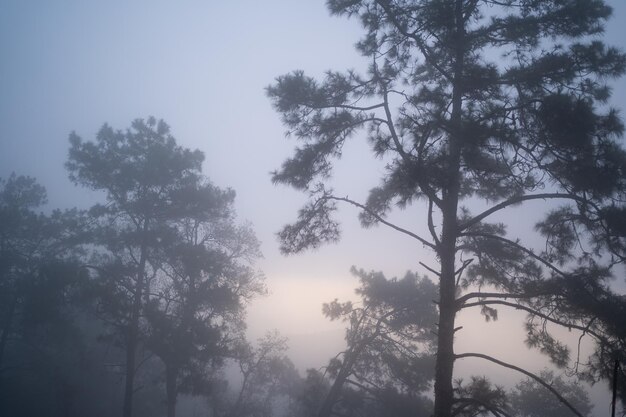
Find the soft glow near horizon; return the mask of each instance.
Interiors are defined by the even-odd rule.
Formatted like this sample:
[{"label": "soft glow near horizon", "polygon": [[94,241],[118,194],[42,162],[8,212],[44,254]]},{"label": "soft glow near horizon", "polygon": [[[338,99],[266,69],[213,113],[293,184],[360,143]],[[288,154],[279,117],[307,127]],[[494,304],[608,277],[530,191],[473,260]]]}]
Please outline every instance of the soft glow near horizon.
[{"label": "soft glow near horizon", "polygon": [[341,301],[356,300],[354,290],[357,282],[347,274],[336,278],[304,276],[293,277],[287,276],[271,277],[267,282],[271,292],[266,296],[258,298],[251,303],[247,311],[248,337],[253,340],[257,339],[270,329],[276,329],[283,336],[288,338],[289,349],[288,354],[302,375],[307,368],[319,368],[327,364],[329,359],[345,348],[344,335],[345,324],[341,322],[331,321],[322,316],[322,305],[337,298]]},{"label": "soft glow near horizon", "polygon": [[343,333],[344,323],[324,319],[322,315],[322,304],[332,301],[336,298],[342,301],[357,300],[354,290],[357,284],[356,280],[348,276],[334,278],[322,277],[273,277],[267,281],[270,290],[268,295],[257,298],[252,302],[247,310],[249,333],[255,337],[262,335],[266,330],[274,327],[287,337],[341,330]]}]

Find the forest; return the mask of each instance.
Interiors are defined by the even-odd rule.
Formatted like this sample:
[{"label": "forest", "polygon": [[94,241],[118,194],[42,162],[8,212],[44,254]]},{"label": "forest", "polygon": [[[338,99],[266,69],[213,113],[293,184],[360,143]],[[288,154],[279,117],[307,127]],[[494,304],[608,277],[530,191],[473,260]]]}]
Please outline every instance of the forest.
[{"label": "forest", "polygon": [[[327,0],[325,8],[341,22],[356,21],[361,37],[353,47],[366,64],[360,69],[308,73],[306,68],[274,73],[258,94],[271,109],[289,146],[286,153],[267,144],[262,151],[280,161],[269,174],[244,163],[246,149],[234,143],[220,142],[236,158],[227,162],[251,182],[257,177],[295,198],[275,199],[242,199],[236,188],[217,180],[211,145],[198,150],[182,137],[191,130],[152,116],[126,115],[127,126],[100,120],[94,134],[65,131],[60,166],[68,195],[85,197],[75,208],[54,207],[61,197],[46,189],[49,178],[32,176],[22,165],[0,172],[0,416],[245,417],[475,417],[601,416],[589,390],[601,386],[606,416],[626,415],[626,152],[621,108],[614,106],[613,87],[626,71],[626,53],[603,39],[614,9],[604,0]],[[318,305],[319,317],[342,331],[343,346],[317,366],[305,369],[290,356],[290,338],[267,321],[259,338],[250,333],[250,306],[273,292],[271,272],[260,267],[317,252],[321,261],[353,233],[355,220],[379,249],[365,255],[373,263],[358,267],[360,259],[346,259],[356,287],[350,300],[338,295]],[[481,343],[468,346],[466,335],[473,332],[468,313],[491,325],[506,320],[522,334],[522,350],[536,353],[547,367],[509,360],[504,346],[513,333],[475,335]],[[240,217],[241,211],[267,215],[289,211],[269,241],[256,237],[267,225]],[[400,252],[395,239],[411,252],[404,275],[387,270],[384,258]],[[238,119],[231,131],[248,124],[262,137],[261,125]],[[1,137],[1,152],[11,158],[10,138]],[[507,373],[507,384],[502,384],[490,366]],[[271,244],[281,255],[263,262]],[[330,344],[319,335],[315,349]],[[373,233],[389,231],[382,243]],[[478,363],[469,374],[464,363]],[[308,294],[289,294],[297,302]],[[355,152],[353,141],[365,145]]]}]

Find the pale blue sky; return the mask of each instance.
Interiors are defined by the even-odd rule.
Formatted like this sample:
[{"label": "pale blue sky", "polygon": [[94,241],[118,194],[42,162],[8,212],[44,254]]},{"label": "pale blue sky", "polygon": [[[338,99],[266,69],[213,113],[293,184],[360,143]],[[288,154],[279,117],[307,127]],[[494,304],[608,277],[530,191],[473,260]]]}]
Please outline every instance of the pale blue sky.
[{"label": "pale blue sky", "polygon": [[[320,302],[349,295],[356,282],[348,273],[351,265],[384,271],[389,275],[400,275],[409,268],[422,272],[417,261],[430,259],[415,241],[383,228],[365,231],[359,228],[354,209],[341,210],[344,235],[342,242],[307,254],[286,258],[279,255],[274,234],[285,223],[293,219],[305,196],[288,188],[272,186],[269,174],[289,155],[295,143],[284,138],[284,129],[263,90],[279,75],[300,68],[312,75],[322,75],[325,69],[363,68],[364,62],[353,48],[361,33],[358,22],[329,16],[323,0],[141,1],[60,0],[56,1],[0,0],[0,178],[13,172],[34,176],[49,190],[50,207],[87,207],[97,196],[71,186],[63,167],[68,149],[68,135],[73,129],[85,139],[91,139],[104,122],[121,129],[128,127],[132,119],[152,115],[166,120],[181,145],[202,150],[206,154],[205,172],[217,185],[233,187],[237,192],[236,206],[241,218],[252,222],[263,244],[264,260],[259,263],[274,294],[251,307],[251,334],[257,335],[274,326],[292,337],[302,325],[302,332],[333,331],[341,326],[326,323],[321,315]],[[376,183],[383,167],[372,161],[361,137],[346,145],[344,156],[336,172],[338,193],[359,199]],[[607,29],[607,43],[626,48],[626,1],[610,0],[616,11]],[[626,82],[616,83],[613,103],[620,109],[626,109]],[[398,216],[402,225],[418,225],[419,212],[412,211]],[[294,353],[310,366],[325,354],[320,350],[306,362],[302,353]],[[336,351],[336,340],[326,347],[329,353]],[[296,298],[303,290],[307,297]]]}]

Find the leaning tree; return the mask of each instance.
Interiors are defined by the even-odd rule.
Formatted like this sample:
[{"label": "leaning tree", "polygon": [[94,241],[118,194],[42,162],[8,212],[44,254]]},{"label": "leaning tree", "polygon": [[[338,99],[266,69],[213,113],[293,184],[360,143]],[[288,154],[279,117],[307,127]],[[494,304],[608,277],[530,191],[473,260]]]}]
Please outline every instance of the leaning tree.
[{"label": "leaning tree", "polygon": [[[359,18],[366,34],[355,46],[370,63],[364,74],[330,72],[319,82],[299,71],[280,76],[266,91],[289,131],[301,144],[273,175],[273,180],[306,192],[310,198],[294,222],[279,232],[283,253],[295,253],[339,238],[338,222],[332,216],[340,202],[351,204],[361,209],[360,220],[365,227],[384,223],[433,251],[440,266],[431,269],[438,279],[439,288],[435,384],[435,417],[451,416],[455,400],[453,370],[456,359],[478,357],[531,374],[483,353],[454,353],[455,319],[460,310],[479,306],[483,314],[496,316],[496,306],[526,310],[528,343],[548,354],[557,365],[567,364],[568,348],[554,337],[543,323],[550,322],[581,330],[598,342],[585,373],[592,379],[609,376],[612,362],[624,347],[623,331],[614,327],[603,301],[619,302],[608,286],[614,267],[625,260],[626,155],[619,142],[624,127],[616,111],[608,106],[610,80],[623,74],[626,63],[624,53],[603,43],[600,36],[612,9],[600,0],[327,0],[332,14]],[[373,153],[385,161],[387,169],[379,185],[371,189],[366,201],[356,201],[335,193],[328,184],[334,161],[341,156],[344,141],[363,130]],[[497,221],[518,205],[532,205],[533,211],[546,214],[534,228],[544,244],[522,236],[508,237],[505,224]],[[423,210],[424,231],[413,231],[392,222],[388,216],[394,207]]]},{"label": "leaning tree", "polygon": [[340,302],[336,299],[323,305],[324,315],[331,320],[340,320],[346,323],[346,349],[330,360],[325,372],[334,380],[319,407],[318,417],[328,417],[336,413],[342,402],[351,403],[349,397],[362,396],[359,405],[371,415],[381,415],[383,409],[391,416],[415,415],[418,410],[423,414],[432,408],[431,401],[423,393],[429,390],[433,375],[433,343],[436,339],[432,331],[432,324],[436,318],[436,309],[433,303],[437,296],[437,288],[432,281],[409,271],[402,279],[395,278],[387,279],[382,272],[369,272],[352,268],[352,273],[360,279],[360,285],[355,292],[361,299],[357,302]]}]

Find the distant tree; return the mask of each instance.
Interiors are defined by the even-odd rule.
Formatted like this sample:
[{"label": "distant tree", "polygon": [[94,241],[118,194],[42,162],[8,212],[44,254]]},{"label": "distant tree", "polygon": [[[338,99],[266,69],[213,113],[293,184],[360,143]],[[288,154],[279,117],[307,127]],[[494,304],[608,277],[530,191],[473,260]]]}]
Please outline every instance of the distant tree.
[{"label": "distant tree", "polygon": [[294,396],[294,387],[300,383],[300,377],[292,362],[285,354],[287,347],[287,340],[274,331],[268,333],[257,341],[256,347],[242,340],[234,353],[234,359],[239,369],[242,380],[237,394],[233,402],[224,414],[227,417],[268,417],[277,416]]},{"label": "distant tree", "polygon": [[329,363],[327,373],[334,378],[328,393],[319,407],[319,417],[328,417],[332,415],[334,406],[340,402],[346,387],[359,390],[375,401],[369,401],[367,408],[371,414],[373,409],[387,410],[393,415],[413,415],[421,411],[427,413],[429,402],[421,393],[429,389],[434,375],[433,347],[435,339],[431,329],[436,319],[436,309],[434,303],[437,297],[437,289],[434,283],[426,278],[419,278],[416,274],[409,272],[401,279],[394,278],[389,280],[380,272],[367,272],[353,268],[352,273],[359,277],[361,284],[356,293],[362,298],[358,303],[334,301],[323,306],[324,314],[332,320],[341,320],[347,323],[346,338],[347,348]]},{"label": "distant tree", "polygon": [[[96,248],[92,268],[98,275],[100,310],[112,323],[119,341],[125,348],[125,383],[123,417],[131,417],[135,375],[140,364],[137,358],[139,345],[145,346],[148,327],[153,324],[152,330],[163,335],[162,345],[152,344],[166,365],[168,385],[202,348],[194,343],[213,338],[212,328],[205,328],[210,312],[202,310],[209,301],[194,296],[208,296],[206,287],[232,296],[225,301],[238,303],[243,294],[231,294],[238,284],[243,284],[237,256],[226,265],[210,265],[211,258],[204,257],[215,236],[203,234],[208,224],[231,220],[234,191],[218,189],[203,177],[201,171],[204,154],[178,146],[165,121],[136,119],[127,131],[116,131],[106,124],[101,128],[93,142],[84,141],[73,132],[70,137],[69,159],[65,164],[74,183],[105,193],[106,203],[93,206],[90,211],[93,223],[92,245]],[[168,398],[175,400],[176,387],[168,390]],[[146,321],[146,305],[150,308],[152,323]],[[243,240],[235,243],[244,246],[254,244]],[[236,281],[222,285],[225,277]],[[232,270],[227,272],[216,270],[223,266]],[[238,291],[250,291],[250,286],[243,286]],[[165,278],[164,271],[176,274]],[[212,301],[221,302],[216,294]],[[167,250],[179,250],[175,255]],[[218,262],[225,262],[225,254]],[[175,298],[166,300],[168,294]]]},{"label": "distant tree", "polygon": [[66,288],[78,278],[70,232],[75,229],[79,214],[75,211],[55,211],[48,215],[39,212],[47,201],[45,189],[32,178],[13,174],[7,180],[0,179],[0,298],[0,376],[3,369],[4,353],[13,333],[18,333],[21,325],[51,317],[62,303]]},{"label": "distant tree", "polygon": [[40,266],[35,273],[28,276],[28,281],[20,297],[20,303],[10,337],[0,378],[0,415],[23,417],[38,415],[57,417],[89,415],[109,415],[119,401],[119,378],[103,361],[107,350],[90,335],[89,327],[102,325],[87,314],[87,300],[83,299],[84,271],[78,263],[72,264],[56,261]]},{"label": "distant tree", "polygon": [[[571,416],[571,411],[566,407],[548,390],[535,380],[527,378],[516,385],[515,389],[510,394],[510,400],[514,415],[522,417],[566,417]],[[586,416],[590,415],[592,408],[587,392],[579,385],[565,380],[561,377],[555,376],[553,371],[541,371],[539,377],[560,393],[582,414]]]},{"label": "distant tree", "polygon": [[44,414],[54,416],[75,414],[80,402],[78,395],[86,384],[79,379],[86,376],[84,368],[76,369],[86,353],[82,330],[75,317],[83,304],[82,289],[86,281],[84,272],[78,261],[77,239],[82,229],[84,217],[76,210],[61,211],[56,209],[48,214],[42,213],[46,200],[46,190],[32,178],[13,174],[5,180],[0,179],[0,408],[1,415],[24,416]]},{"label": "distant tree", "polygon": [[294,391],[294,399],[289,405],[289,410],[292,416],[297,417],[317,417],[319,408],[326,397],[330,389],[330,383],[321,371],[314,369],[307,369],[306,374],[301,383],[296,386]]},{"label": "distant tree", "polygon": [[1,310],[0,363],[0,373],[3,368],[4,353],[15,324],[15,319],[23,293],[23,287],[28,285],[28,279],[33,273],[36,258],[41,258],[41,248],[39,244],[41,239],[44,220],[42,215],[36,212],[46,201],[45,189],[32,178],[12,175],[6,180],[0,180],[0,285],[2,301],[0,305]]},{"label": "distant tree", "polygon": [[[339,239],[338,222],[331,217],[338,203],[348,203],[362,210],[360,218],[364,227],[383,224],[409,236],[435,254],[440,267],[428,267],[438,278],[439,288],[434,416],[450,417],[455,403],[453,381],[454,361],[463,358],[481,358],[515,370],[522,370],[484,354],[454,352],[455,319],[459,310],[478,306],[487,317],[497,318],[497,307],[528,311],[528,344],[549,355],[557,366],[567,365],[569,351],[542,323],[560,324],[593,336],[601,353],[611,325],[580,305],[580,299],[594,300],[598,291],[610,293],[609,281],[615,266],[626,259],[623,220],[626,216],[626,153],[618,141],[624,129],[617,112],[606,105],[611,93],[606,82],[625,73],[625,54],[604,44],[599,37],[612,10],[601,0],[558,1],[554,0],[331,0],[327,3],[332,14],[359,17],[367,34],[356,47],[370,62],[366,74],[329,72],[321,83],[298,71],[280,77],[266,91],[291,134],[303,143],[272,177],[275,182],[290,185],[309,194],[310,201],[300,210],[298,220],[279,233],[283,253],[294,253]],[[385,160],[387,169],[379,186],[372,189],[365,203],[336,194],[328,185],[334,159],[340,157],[345,141],[363,127],[374,155]],[[493,219],[519,205],[532,205],[534,212],[547,214],[535,227],[546,243],[506,236],[506,225]],[[420,200],[424,203],[424,234],[401,227],[388,218],[394,206],[407,209]],[[590,369],[593,379],[608,376]]]},{"label": "distant tree", "polygon": [[147,324],[146,335],[146,347],[160,358],[165,366],[168,417],[174,417],[176,409],[176,399],[179,392],[207,395],[213,388],[215,381],[215,370],[223,365],[225,358],[231,358],[237,354],[233,352],[234,341],[239,339],[245,326],[244,317],[246,303],[264,291],[261,274],[253,268],[253,264],[260,255],[259,244],[249,225],[238,226],[234,222],[234,191],[218,189],[205,181],[177,197],[184,210],[179,219],[170,223],[172,234],[167,242],[163,242],[159,269],[150,290],[149,299],[145,307]]}]

